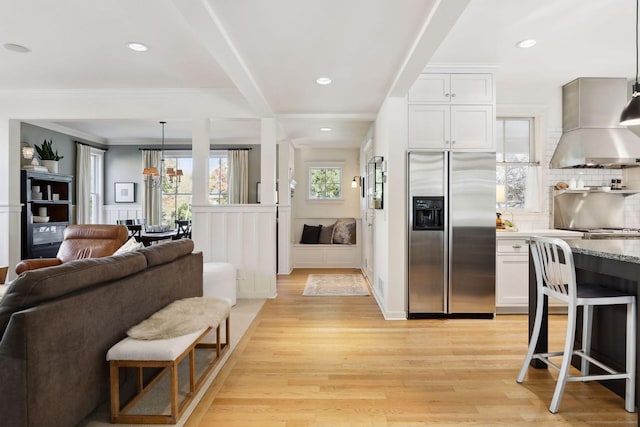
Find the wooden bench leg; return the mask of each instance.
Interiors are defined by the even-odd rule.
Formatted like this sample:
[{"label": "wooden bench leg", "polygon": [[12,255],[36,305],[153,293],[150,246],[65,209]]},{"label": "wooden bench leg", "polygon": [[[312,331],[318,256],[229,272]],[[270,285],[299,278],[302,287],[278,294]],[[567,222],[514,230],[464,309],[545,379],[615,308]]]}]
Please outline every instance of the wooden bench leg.
[{"label": "wooden bench leg", "polygon": [[178,365],[175,361],[170,368],[170,372],[171,402],[171,414],[170,418],[172,423],[174,423],[177,421],[178,407]]},{"label": "wooden bench leg", "polygon": [[115,423],[120,411],[119,388],[119,368],[115,362],[111,360],[110,365],[110,389],[111,399],[111,422]]}]

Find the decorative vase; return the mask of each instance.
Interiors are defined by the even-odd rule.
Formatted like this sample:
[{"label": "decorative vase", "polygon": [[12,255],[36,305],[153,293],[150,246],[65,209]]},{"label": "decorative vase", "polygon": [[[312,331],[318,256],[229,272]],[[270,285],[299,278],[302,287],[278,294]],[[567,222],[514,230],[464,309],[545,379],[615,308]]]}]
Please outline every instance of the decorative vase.
[{"label": "decorative vase", "polygon": [[55,160],[42,160],[42,164],[46,167],[49,173],[53,173],[57,174],[58,172],[58,165],[59,161]]}]

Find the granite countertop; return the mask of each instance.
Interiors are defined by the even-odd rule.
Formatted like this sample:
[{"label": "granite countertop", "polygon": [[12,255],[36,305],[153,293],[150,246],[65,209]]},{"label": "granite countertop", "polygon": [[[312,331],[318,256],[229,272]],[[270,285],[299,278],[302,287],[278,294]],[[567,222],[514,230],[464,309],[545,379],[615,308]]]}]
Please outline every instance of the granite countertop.
[{"label": "granite countertop", "polygon": [[604,239],[602,240],[577,240],[569,241],[568,243],[574,253],[596,256],[614,260],[640,264],[640,239]]},{"label": "granite countertop", "polygon": [[496,230],[496,238],[517,238],[530,237],[536,235],[551,237],[573,237],[579,239],[582,237],[583,233],[581,232],[572,231],[555,229],[533,229],[529,230],[507,231],[500,230]]}]

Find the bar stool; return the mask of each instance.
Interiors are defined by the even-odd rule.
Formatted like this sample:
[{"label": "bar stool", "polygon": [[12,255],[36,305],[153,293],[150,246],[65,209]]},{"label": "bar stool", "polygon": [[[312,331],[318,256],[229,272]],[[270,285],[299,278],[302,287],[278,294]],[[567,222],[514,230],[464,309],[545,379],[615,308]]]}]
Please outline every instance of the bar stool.
[{"label": "bar stool", "polygon": [[[575,267],[571,249],[564,240],[533,236],[530,245],[537,280],[537,303],[534,326],[527,354],[517,379],[517,383],[522,383],[530,362],[535,358],[559,371],[556,387],[549,409],[551,413],[557,413],[565,386],[567,382],[615,379],[625,379],[625,409],[629,412],[634,412],[635,398],[636,318],[636,297],[616,290],[589,284],[576,285]],[[591,329],[593,309],[597,305],[627,305],[626,340],[626,372],[619,372],[590,356]],[[541,327],[545,295],[567,303],[568,309],[567,328],[564,348],[563,352],[534,353]],[[574,350],[577,309],[578,305],[583,307],[582,349]],[[571,360],[574,355],[581,358],[581,375],[570,375],[569,371]],[[589,364],[594,364],[607,373],[597,375],[589,375]],[[561,367],[548,358],[562,356]]]}]

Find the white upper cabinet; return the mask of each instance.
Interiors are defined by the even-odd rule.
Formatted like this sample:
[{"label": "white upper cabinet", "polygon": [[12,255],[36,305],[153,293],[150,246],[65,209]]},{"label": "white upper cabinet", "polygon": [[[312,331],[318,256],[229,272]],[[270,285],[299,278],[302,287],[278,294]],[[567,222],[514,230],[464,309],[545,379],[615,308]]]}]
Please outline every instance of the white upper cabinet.
[{"label": "white upper cabinet", "polygon": [[410,90],[408,98],[409,103],[439,103],[465,104],[474,103],[493,103],[493,93],[492,74],[476,74],[466,73],[464,74],[421,74]]},{"label": "white upper cabinet", "polygon": [[425,73],[420,75],[410,90],[408,96],[408,131],[408,148],[413,149],[432,149],[486,151],[495,150],[495,113],[493,75],[489,73]]}]

